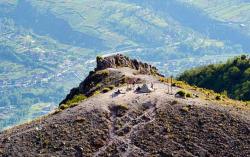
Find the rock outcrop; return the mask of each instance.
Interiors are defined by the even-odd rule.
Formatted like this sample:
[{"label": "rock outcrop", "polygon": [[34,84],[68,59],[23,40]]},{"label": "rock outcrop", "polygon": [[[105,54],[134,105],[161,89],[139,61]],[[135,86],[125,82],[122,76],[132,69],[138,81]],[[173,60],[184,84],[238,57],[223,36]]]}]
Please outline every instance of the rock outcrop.
[{"label": "rock outcrop", "polygon": [[[71,156],[82,157],[148,157],[190,157],[199,156],[203,157],[218,156],[228,156],[232,157],[245,156],[250,156],[250,108],[243,103],[224,98],[221,101],[211,100],[201,90],[197,90],[193,87],[183,89],[176,84],[169,94],[169,84],[162,78],[157,75],[150,75],[140,73],[138,68],[133,68],[117,66],[120,68],[110,67],[106,62],[100,66],[83,81],[78,88],[74,88],[71,92],[72,96],[68,95],[68,99],[74,95],[80,94],[91,95],[86,99],[82,100],[75,105],[63,110],[58,111],[37,120],[5,131],[0,134],[0,157],[17,157],[21,156],[30,157],[48,156],[63,157]],[[151,84],[152,82],[154,86],[154,90],[149,93],[144,93],[136,92],[137,85],[141,87],[145,84]],[[180,98],[175,97],[174,93],[176,93],[181,90],[188,90],[199,97]],[[123,82],[134,83],[136,81],[135,86],[130,86],[131,90],[127,90],[128,86],[122,84]],[[127,60],[116,65],[124,65],[133,66]],[[120,94],[114,95],[119,88]],[[104,65],[109,68],[103,70]]]},{"label": "rock outcrop", "polygon": [[111,86],[118,86],[127,83],[132,83],[130,82],[138,83],[142,80],[134,78],[133,78],[126,76],[121,71],[113,70],[115,69],[124,68],[128,68],[136,71],[134,72],[138,74],[143,74],[157,76],[164,76],[159,73],[157,68],[153,66],[146,63],[143,63],[134,59],[130,59],[126,56],[119,54],[116,55],[113,55],[105,58],[99,57],[96,58],[97,66],[95,69],[95,71],[91,71],[84,81],[80,83],[79,87],[73,88],[63,101],[60,104],[60,105],[65,103],[76,95],[81,94],[88,96],[94,95],[93,94],[97,91],[99,91],[105,88],[109,88]]},{"label": "rock outcrop", "polygon": [[145,63],[143,63],[135,59],[129,59],[128,57],[121,54],[116,54],[118,55],[115,55],[103,58],[101,57],[97,57],[97,66],[95,70],[103,70],[109,68],[130,67],[129,68],[137,70],[142,74],[155,75],[163,76],[157,71],[159,70],[155,67],[149,64]]}]

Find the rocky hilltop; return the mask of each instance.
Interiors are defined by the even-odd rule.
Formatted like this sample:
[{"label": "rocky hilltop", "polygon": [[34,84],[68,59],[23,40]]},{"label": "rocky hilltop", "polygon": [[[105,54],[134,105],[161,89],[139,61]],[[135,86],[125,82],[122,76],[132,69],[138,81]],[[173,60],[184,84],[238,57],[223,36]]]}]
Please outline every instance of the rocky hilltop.
[{"label": "rocky hilltop", "polygon": [[[0,156],[33,156],[74,156],[78,157],[117,156],[131,157],[142,156],[154,156],[158,157],[173,156],[250,156],[250,110],[246,103],[232,100],[225,97],[220,97],[214,92],[187,85],[182,82],[174,81],[171,89],[168,79],[161,76],[155,67],[133,60],[121,55],[104,58],[97,57],[97,67],[78,87],[73,89],[67,97],[61,104],[58,110],[51,114],[27,124],[21,125],[5,131],[0,134]],[[144,84],[151,89],[146,92],[142,92],[136,89]]]},{"label": "rocky hilltop", "polygon": [[[103,58],[101,57],[97,57],[96,60],[97,66],[94,71],[91,71],[87,77],[77,88],[73,88],[69,94],[67,95],[66,99],[59,104],[63,104],[74,97],[75,95],[82,94],[89,96],[93,95],[95,91],[101,90],[99,89],[109,88],[112,86],[119,86],[122,84],[129,83],[133,82],[134,77],[129,77],[131,76],[125,74],[121,70],[121,68],[128,68],[132,70],[135,70],[135,73],[140,74],[149,75],[160,76],[164,76],[159,73],[157,68],[153,66],[146,63],[143,63],[135,59],[130,59],[126,56],[120,54],[116,54],[118,55],[115,55]],[[140,78],[137,79],[139,80],[134,80],[134,83],[138,83],[140,82]],[[113,70],[116,69],[120,69],[120,71],[118,70]]]},{"label": "rocky hilltop", "polygon": [[120,54],[116,54],[118,55],[115,55],[103,58],[101,57],[97,57],[97,66],[95,70],[97,71],[99,70],[103,70],[109,68],[130,67],[128,68],[134,69],[138,71],[140,72],[138,73],[152,75],[156,75],[163,76],[157,71],[159,70],[155,67],[150,65],[151,64],[143,63],[135,59],[130,59],[126,56]]}]

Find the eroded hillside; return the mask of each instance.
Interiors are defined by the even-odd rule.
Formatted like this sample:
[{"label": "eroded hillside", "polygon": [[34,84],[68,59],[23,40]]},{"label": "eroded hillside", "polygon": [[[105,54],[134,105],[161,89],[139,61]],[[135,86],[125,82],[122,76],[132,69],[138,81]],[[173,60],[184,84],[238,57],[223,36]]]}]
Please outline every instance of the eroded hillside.
[{"label": "eroded hillside", "polygon": [[[105,72],[108,78],[101,79],[89,88],[90,93],[87,95],[88,91],[78,90],[79,94],[85,94],[86,98],[79,102],[70,105],[42,118],[27,124],[15,127],[0,134],[0,154],[3,156],[246,156],[250,155],[249,147],[250,137],[249,106],[245,106],[245,103],[231,100],[225,97],[217,101],[215,93],[208,94],[199,88],[186,85],[185,89],[177,81],[171,91],[168,79],[158,75],[157,70],[153,67],[147,64],[141,63],[134,67],[135,60],[131,60],[126,57],[118,55],[105,58],[98,58],[99,62],[105,69],[99,67],[89,75],[91,76]],[[148,89],[154,88],[149,92],[143,93],[135,89],[143,84],[148,84]],[[181,90],[191,94],[183,96],[175,95]],[[77,93],[71,92],[61,106],[74,97],[69,96]],[[126,79],[111,78],[118,75]],[[105,86],[113,85],[112,89]],[[140,80],[137,82],[131,82],[131,80]],[[157,71],[151,71],[152,68]],[[80,83],[79,90],[82,87]],[[109,77],[111,81],[107,81]],[[99,88],[96,87],[99,83]]]},{"label": "eroded hillside", "polygon": [[[34,119],[51,111],[70,89],[81,81],[95,65],[93,61],[96,55],[105,55],[115,53],[122,53],[151,63],[159,67],[161,72],[167,75],[172,75],[194,66],[217,62],[244,52],[249,52],[249,35],[248,24],[244,21],[249,21],[247,17],[249,4],[239,0],[227,0],[220,2],[219,8],[214,8],[218,3],[214,1],[206,4],[206,0],[199,1],[194,6],[192,2],[173,0],[142,0],[117,0],[74,0],[70,1],[60,0],[55,1],[47,0],[0,0],[0,98],[0,117],[0,130]],[[212,10],[221,10],[220,8],[230,8],[225,12],[230,13],[225,19],[237,19],[233,25],[227,24],[219,18],[204,13],[207,9],[199,6],[201,4],[208,5],[208,9],[212,7]],[[219,17],[223,14],[219,13]]]}]

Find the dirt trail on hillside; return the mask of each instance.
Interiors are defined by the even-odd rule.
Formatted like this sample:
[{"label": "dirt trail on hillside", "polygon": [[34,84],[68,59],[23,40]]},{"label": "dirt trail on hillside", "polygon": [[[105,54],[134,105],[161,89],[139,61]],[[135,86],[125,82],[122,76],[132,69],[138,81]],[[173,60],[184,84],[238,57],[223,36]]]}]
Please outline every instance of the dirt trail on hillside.
[{"label": "dirt trail on hillside", "polygon": [[[0,134],[0,155],[5,156],[63,156],[85,156],[89,157],[96,156],[119,156],[123,157],[130,156],[214,156],[246,156],[250,155],[250,110],[246,109],[242,109],[229,105],[225,105],[223,101],[214,101],[206,100],[196,97],[186,99],[175,97],[175,93],[182,89],[174,86],[172,93],[168,93],[170,85],[159,81],[159,77],[148,75],[136,74],[134,70],[130,70],[127,68],[120,68],[121,75],[140,79],[150,86],[152,82],[155,90],[150,93],[139,93],[134,90],[143,83],[135,85],[132,90],[127,91],[127,86],[125,85],[116,88],[106,93],[94,95],[83,101],[79,105],[45,117],[27,124],[15,127]],[[113,95],[118,89],[124,94]]]}]

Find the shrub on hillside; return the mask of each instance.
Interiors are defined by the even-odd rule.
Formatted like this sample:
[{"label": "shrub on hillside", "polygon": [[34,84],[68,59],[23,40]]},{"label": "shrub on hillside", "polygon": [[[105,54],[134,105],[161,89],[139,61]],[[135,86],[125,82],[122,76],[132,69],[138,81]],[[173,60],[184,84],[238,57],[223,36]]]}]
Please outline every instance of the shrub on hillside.
[{"label": "shrub on hillside", "polygon": [[82,94],[78,94],[80,95],[75,95],[72,99],[67,101],[66,103],[61,105],[60,108],[60,109],[65,110],[65,109],[73,107],[78,105],[78,103],[88,98],[84,95]]},{"label": "shrub on hillside", "polygon": [[186,93],[186,97],[189,98],[193,97],[192,96],[192,94],[190,93]]},{"label": "shrub on hillside", "polygon": [[217,100],[221,100],[221,96],[219,95],[218,95],[214,98]]},{"label": "shrub on hillside", "polygon": [[183,90],[181,90],[177,92],[176,95],[177,96],[184,98],[188,97],[186,98],[192,98],[192,94]]},{"label": "shrub on hillside", "polygon": [[106,93],[110,91],[110,88],[103,88],[102,91],[102,93]]},{"label": "shrub on hillside", "polygon": [[108,88],[111,90],[112,90],[116,87],[114,85],[110,85]]},{"label": "shrub on hillside", "polygon": [[186,97],[186,92],[182,90],[179,91],[175,94],[177,95],[184,98]]}]

